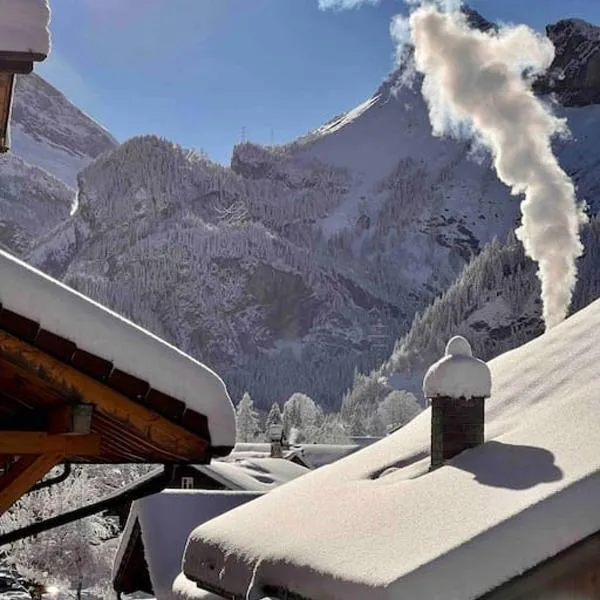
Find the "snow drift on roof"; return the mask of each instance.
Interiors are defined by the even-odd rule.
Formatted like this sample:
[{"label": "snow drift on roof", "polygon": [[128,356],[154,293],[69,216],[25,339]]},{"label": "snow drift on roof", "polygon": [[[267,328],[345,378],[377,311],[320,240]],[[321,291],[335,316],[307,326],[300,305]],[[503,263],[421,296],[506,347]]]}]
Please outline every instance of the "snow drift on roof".
[{"label": "snow drift on roof", "polygon": [[268,491],[276,486],[281,485],[308,473],[308,469],[302,466],[284,459],[270,458],[254,458],[236,457],[231,455],[225,459],[214,460],[208,465],[196,465],[198,470],[219,481],[229,489],[234,489],[250,491]]},{"label": "snow drift on roof", "polygon": [[475,599],[600,529],[600,409],[597,386],[600,358],[600,300],[534,341],[491,362],[493,392],[486,409],[486,444],[455,457],[449,464],[429,473],[430,411],[426,411],[398,432],[340,461],[319,469],[252,503],[201,526],[192,533],[184,558],[184,572],[188,578],[243,597],[249,584],[280,586],[305,597],[353,600],[395,598],[461,600]]},{"label": "snow drift on roof", "polygon": [[19,52],[39,54],[47,56],[50,50],[50,34],[48,26],[50,19],[50,10],[47,0],[0,0],[0,52]]},{"label": "snow drift on roof", "polygon": [[0,251],[0,301],[3,307],[39,323],[42,328],[71,341],[84,350],[112,362],[120,369],[147,382],[155,389],[182,401],[190,408],[207,416],[212,446],[232,447],[235,442],[235,418],[232,404],[223,381],[210,369],[162,340],[73,290],[34,269],[5,252]]},{"label": "snow drift on roof", "polygon": [[210,592],[198,588],[196,584],[188,579],[183,574],[179,574],[174,581],[172,591],[172,598],[179,600],[226,600],[224,597],[216,595]]},{"label": "snow drift on roof", "polygon": [[196,526],[260,496],[259,492],[208,491],[198,490],[188,491],[170,490],[137,501],[134,505],[140,523],[145,554],[155,595],[162,600],[171,598],[173,583],[180,571],[182,558],[189,533]]},{"label": "snow drift on roof", "polygon": [[[363,446],[358,444],[345,444],[341,445],[331,444],[299,444],[291,447],[291,450],[300,450],[302,456],[311,467],[318,468],[336,461],[359,450]],[[233,457],[240,457],[255,458],[270,456],[270,444],[264,443],[237,443],[234,448],[231,455]]]},{"label": "snow drift on roof", "polygon": [[491,391],[491,377],[489,368],[484,362],[472,356],[472,350],[467,340],[461,336],[455,336],[448,342],[444,357],[431,366],[425,376],[423,383],[424,397],[430,399],[439,397],[454,398],[489,398]]}]

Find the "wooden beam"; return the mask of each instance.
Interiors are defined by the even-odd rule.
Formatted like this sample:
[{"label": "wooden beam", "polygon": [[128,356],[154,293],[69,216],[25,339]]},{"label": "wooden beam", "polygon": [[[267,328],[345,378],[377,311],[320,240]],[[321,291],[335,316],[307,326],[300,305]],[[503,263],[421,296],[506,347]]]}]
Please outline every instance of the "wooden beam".
[{"label": "wooden beam", "polygon": [[46,454],[59,453],[66,457],[93,456],[99,456],[101,451],[101,437],[96,434],[79,435],[57,434],[50,434],[46,432],[12,431],[0,431],[0,453],[16,455],[37,454]]},{"label": "wooden beam", "polygon": [[14,503],[26,493],[39,481],[55,466],[64,458],[59,454],[42,454],[40,455],[32,455],[21,457],[17,462],[13,464],[9,470],[0,477],[0,515],[7,511]]},{"label": "wooden beam", "polygon": [[[128,398],[70,366],[59,361],[32,346],[5,332],[0,329],[0,359],[26,366],[32,378],[38,376],[64,394],[77,393],[84,402],[94,404],[95,410],[115,418],[130,430],[134,431],[153,445],[159,454],[164,453],[182,462],[204,462],[210,442],[179,425],[170,421],[151,408]],[[156,460],[156,455],[148,458]]]}]

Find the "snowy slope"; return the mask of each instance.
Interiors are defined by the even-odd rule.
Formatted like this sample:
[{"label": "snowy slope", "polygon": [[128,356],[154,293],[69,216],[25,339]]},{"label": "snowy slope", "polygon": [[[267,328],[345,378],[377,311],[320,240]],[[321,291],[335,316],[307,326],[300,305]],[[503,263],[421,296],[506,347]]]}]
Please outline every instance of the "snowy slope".
[{"label": "snowy slope", "polygon": [[18,76],[12,112],[11,131],[11,151],[27,162],[46,170],[71,187],[76,187],[77,173],[100,154],[117,146],[117,142],[105,129],[76,107],[61,93],[36,74]]},{"label": "snowy slope", "polygon": [[0,156],[0,246],[22,256],[45,234],[53,227],[65,222],[68,218],[73,204],[75,192],[48,172],[25,162],[16,155],[10,153]]},{"label": "snowy slope", "polygon": [[[486,443],[453,459],[450,464],[429,474],[430,411],[424,412],[402,430],[342,460],[314,472],[257,501],[197,528],[191,536],[182,565],[187,578],[224,592],[243,596],[249,587],[256,592],[265,586],[286,589],[303,597],[336,599],[393,598],[464,600],[475,599],[600,529],[600,437],[597,426],[600,413],[595,384],[600,353],[595,341],[600,331],[600,302],[596,302],[540,338],[491,362],[493,393],[486,406]],[[260,525],[268,518],[268,530]]]},{"label": "snowy slope", "polygon": [[100,154],[116,146],[116,141],[107,132],[78,109],[53,87],[36,75],[18,76],[12,114],[11,152],[0,157],[0,246],[22,257],[26,257],[33,246],[38,244],[50,234],[54,237],[69,222],[69,215],[76,200],[76,178],[78,172]]},{"label": "snowy slope", "polygon": [[[354,366],[371,367],[382,354],[370,346],[370,337],[382,323],[390,350],[394,336],[406,329],[415,311],[423,308],[455,279],[468,259],[496,235],[504,235],[515,223],[517,204],[484,166],[471,160],[467,146],[431,137],[419,91],[404,88],[397,92],[390,81],[368,103],[343,122],[323,130],[306,143],[269,153],[249,144],[236,149],[232,170],[215,166],[159,139],[135,138],[94,163],[82,173],[79,192],[80,209],[73,219],[31,255],[39,266],[55,267],[69,284],[132,318],[223,372],[236,394],[248,388],[265,403],[301,390],[334,403],[351,380]],[[87,231],[87,237],[74,243],[74,231]],[[267,379],[258,388],[256,373]],[[293,381],[287,375],[291,370],[298,374]]]},{"label": "snowy slope", "polygon": [[[302,391],[333,407],[351,382],[355,367],[367,372],[387,359],[397,338],[408,331],[414,317],[457,280],[467,263],[495,238],[504,240],[517,223],[519,198],[512,197],[490,169],[489,158],[475,153],[465,143],[433,137],[417,79],[410,86],[409,70],[400,67],[365,103],[288,145],[274,148],[247,143],[235,147],[230,169],[222,167],[166,141],[149,136],[133,139],[96,160],[81,173],[78,192],[79,211],[70,219],[53,227],[28,255],[32,262],[215,367],[225,378],[235,397],[248,389],[262,406]],[[588,199],[594,212],[598,207],[600,149],[593,131],[600,118],[598,106],[564,108],[574,138],[556,143],[561,161],[577,183],[580,196]],[[479,307],[501,327],[511,301]]]}]

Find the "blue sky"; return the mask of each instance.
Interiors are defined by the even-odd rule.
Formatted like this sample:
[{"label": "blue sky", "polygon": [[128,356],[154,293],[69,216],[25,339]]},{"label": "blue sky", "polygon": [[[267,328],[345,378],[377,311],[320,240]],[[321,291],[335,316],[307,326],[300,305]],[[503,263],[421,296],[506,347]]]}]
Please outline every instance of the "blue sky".
[{"label": "blue sky", "polygon": [[[51,0],[53,48],[50,58],[35,69],[68,96],[75,103],[108,128],[121,141],[138,134],[156,133],[190,148],[204,149],[215,161],[228,162],[232,146],[240,141],[244,127],[248,139],[261,143],[289,141],[366,99],[393,67],[393,46],[388,32],[391,17],[404,9],[401,0],[386,0],[345,11],[319,10],[317,0]],[[540,30],[547,23],[573,15],[600,24],[600,0],[474,0],[470,3],[487,18],[515,22],[525,22]]]}]

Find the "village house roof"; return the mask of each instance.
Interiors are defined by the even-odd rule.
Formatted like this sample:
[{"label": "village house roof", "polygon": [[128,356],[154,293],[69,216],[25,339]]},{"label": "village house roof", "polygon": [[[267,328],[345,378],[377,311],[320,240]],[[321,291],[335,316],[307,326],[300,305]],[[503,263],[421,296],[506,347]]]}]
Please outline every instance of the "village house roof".
[{"label": "village house roof", "polygon": [[222,484],[225,488],[230,490],[261,491],[265,492],[308,473],[307,468],[285,459],[265,457],[256,458],[238,457],[233,453],[224,459],[214,460],[209,464],[192,465],[194,468]]},{"label": "village house roof", "polygon": [[[285,459],[291,460],[295,455],[301,457],[305,465],[311,468],[318,468],[336,461],[357,451],[370,442],[364,442],[361,444],[357,443],[349,444],[297,444],[292,446],[283,453]],[[269,456],[270,454],[270,444],[266,443],[237,443],[231,453],[236,456],[255,457],[255,458]]]},{"label": "village house roof", "polygon": [[9,148],[9,129],[16,73],[23,74],[30,73],[33,69],[34,62],[44,61],[50,52],[50,32],[49,28],[50,14],[48,0],[1,0],[0,5],[0,152],[6,152]]},{"label": "village house roof", "polygon": [[141,591],[154,594],[158,600],[171,600],[179,597],[178,593],[173,591],[173,585],[181,569],[181,562],[187,538],[194,527],[241,505],[257,498],[266,493],[254,491],[206,490],[167,490],[133,503],[115,558],[113,573],[113,585],[117,591],[128,594]]},{"label": "village house roof", "polygon": [[[0,514],[57,463],[65,459],[86,462],[204,463],[216,456],[228,454],[235,443],[235,414],[224,383],[212,370],[138,326],[0,250],[0,366],[2,385],[0,389],[0,454],[14,461],[9,473],[0,474]],[[89,435],[69,436],[73,405],[93,407]],[[18,458],[39,451],[39,458]]]},{"label": "village house roof", "polygon": [[160,600],[171,597],[171,587],[181,568],[181,561],[187,537],[194,527],[237,506],[256,498],[278,486],[308,473],[306,468],[283,459],[267,458],[229,458],[221,460],[214,460],[209,464],[192,466],[224,486],[225,490],[214,491],[200,490],[168,490],[158,495],[134,502],[121,538],[114,564],[113,575],[113,584],[116,590],[127,594],[140,591],[149,593],[153,591]]},{"label": "village house roof", "polygon": [[598,400],[598,365],[600,361],[600,302],[596,302],[534,341],[490,362],[493,390],[486,406],[486,443],[461,454],[437,470],[429,472],[430,410],[426,411],[401,430],[360,451],[290,483],[282,489],[197,527],[191,534],[184,557],[182,578],[228,598],[272,596],[338,600],[410,598],[414,600],[474,600],[600,530],[600,404]]},{"label": "village house roof", "polygon": [[48,0],[3,0],[0,6],[0,54],[9,52],[36,55],[35,60],[40,60],[48,55],[50,50],[50,33],[49,29],[50,11]]}]

